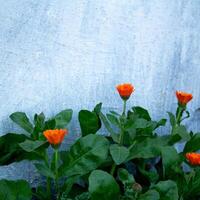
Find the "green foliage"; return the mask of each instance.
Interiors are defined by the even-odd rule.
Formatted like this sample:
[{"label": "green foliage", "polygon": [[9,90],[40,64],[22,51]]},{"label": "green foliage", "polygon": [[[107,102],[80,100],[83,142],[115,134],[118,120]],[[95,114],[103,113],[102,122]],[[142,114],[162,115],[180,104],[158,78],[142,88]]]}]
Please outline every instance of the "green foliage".
[{"label": "green foliage", "polygon": [[62,128],[66,128],[69,123],[71,120],[73,111],[71,109],[67,109],[60,112],[54,117],[50,119],[45,120],[45,116],[44,113],[36,114],[34,115],[34,119],[32,124],[30,121],[30,120],[25,113],[21,112],[16,112],[10,115],[11,120],[27,132],[27,136],[34,140],[44,140],[44,138],[42,132],[48,129]]},{"label": "green foliage", "polygon": [[22,153],[23,151],[18,144],[19,143],[23,142],[26,138],[26,136],[22,134],[16,135],[18,134],[9,133],[0,137],[0,155],[1,153],[0,160],[0,164],[3,165],[9,164],[13,162],[22,160],[23,158]]},{"label": "green foliage", "polygon": [[160,195],[160,200],[177,200],[179,198],[178,194],[178,190],[177,186],[175,182],[170,180],[166,180],[168,181],[161,181],[159,182],[154,186],[152,188],[158,191]]},{"label": "green foliage", "polygon": [[132,186],[133,184],[134,182],[135,184],[135,180],[133,176],[134,175],[129,174],[129,173],[126,169],[122,168],[121,167],[118,171],[118,177],[119,179],[123,184],[125,186],[129,185],[127,186]]},{"label": "green foliage", "polygon": [[169,112],[167,112],[169,116],[170,120],[171,127],[174,128],[176,125],[176,119],[173,113]]},{"label": "green foliage", "polygon": [[144,159],[153,158],[161,155],[162,148],[165,146],[167,146],[168,138],[167,136],[163,136],[157,137],[158,136],[150,138],[149,137],[142,140],[138,141],[129,148],[129,152],[130,152],[127,160],[129,160],[137,158],[142,158]]},{"label": "green foliage", "polygon": [[182,184],[182,187],[184,187],[184,193],[183,195],[184,199],[199,199],[200,195],[200,170],[198,167],[197,169],[191,172],[185,176],[186,180],[186,184],[183,186]]},{"label": "green foliage", "polygon": [[60,168],[60,175],[72,176],[77,175],[83,175],[95,169],[99,166],[104,163],[108,156],[109,144],[108,140],[102,136],[90,134],[86,136],[79,139],[71,146],[70,151],[66,152],[61,152],[61,159],[63,163]]},{"label": "green foliage", "polygon": [[38,200],[50,200],[49,194],[47,192],[45,187],[43,186],[38,186],[35,190],[37,191],[34,191],[32,196],[34,197],[33,200],[37,199]]},{"label": "green foliage", "polygon": [[170,172],[173,176],[174,173],[178,173],[179,169],[180,171],[180,165],[181,167],[182,160],[181,155],[180,157],[176,150],[173,146],[165,146],[167,147],[163,147],[161,151],[162,161],[164,169],[164,173],[168,175],[170,175]]},{"label": "green foliage", "polygon": [[122,146],[119,146],[118,144],[114,144],[110,146],[110,153],[115,163],[118,165],[124,162],[128,156],[129,155],[129,151],[126,147]]},{"label": "green foliage", "polygon": [[23,129],[29,133],[32,133],[33,131],[33,127],[25,113],[21,112],[16,112],[12,114],[11,113],[10,117],[14,123],[15,122],[17,124]]},{"label": "green foliage", "polygon": [[99,118],[101,119],[104,124],[106,128],[110,134],[114,142],[119,143],[119,134],[116,133],[111,126],[111,125],[105,115],[101,112],[99,114]]},{"label": "green foliage", "polygon": [[38,138],[39,137],[39,133],[43,131],[44,129],[45,120],[45,116],[44,113],[40,113],[39,115],[37,114],[34,115],[34,122],[35,128],[34,126],[33,132],[32,134],[34,138]]},{"label": "green foliage", "polygon": [[0,199],[3,200],[30,200],[32,196],[30,187],[28,183],[26,181],[22,180],[15,181],[3,180],[4,179],[0,180]]},{"label": "green foliage", "polygon": [[[121,182],[122,182],[124,191],[123,199],[135,199],[135,197],[139,191],[136,191],[137,183],[135,183],[135,179],[134,179],[133,175],[130,174],[126,169],[120,168],[118,171],[118,177]],[[135,185],[136,187],[134,187]]]},{"label": "green foliage", "polygon": [[158,192],[155,190],[149,190],[145,193],[140,195],[138,199],[139,200],[160,200],[160,197],[159,192]]},{"label": "green foliage", "polygon": [[32,152],[39,148],[48,142],[44,141],[42,141],[36,140],[38,141],[28,140],[26,139],[24,142],[20,143],[19,144],[19,145],[23,150],[28,152]]},{"label": "green foliage", "polygon": [[46,151],[44,150],[49,147],[43,135],[43,131],[48,130],[46,129],[65,128],[71,120],[72,114],[72,109],[66,109],[57,114],[54,118],[45,120],[45,115],[42,113],[34,115],[33,124],[24,112],[16,112],[10,115],[11,120],[14,122],[24,130],[27,132],[22,134],[9,133],[0,137],[0,150],[1,154],[0,161],[0,165],[6,165],[23,160],[27,159],[28,160],[40,160],[43,158],[42,151]]},{"label": "green foliage", "polygon": [[184,149],[184,153],[188,152],[192,152],[196,151],[200,149],[200,133],[196,133],[196,134],[192,136],[190,140],[186,143]]},{"label": "green foliage", "polygon": [[83,136],[85,136],[89,134],[93,134],[97,132],[101,127],[101,122],[98,116],[95,112],[96,111],[89,112],[91,111],[86,110],[82,110],[79,112],[79,116],[78,116],[81,129],[82,135]]},{"label": "green foliage", "polygon": [[89,191],[91,195],[91,200],[106,200],[111,199],[109,200],[115,199],[115,200],[119,199],[120,190],[118,185],[114,178],[112,176],[106,172],[101,170],[94,170],[89,177]]},{"label": "green foliage", "polygon": [[[55,129],[56,127],[56,120],[54,119],[50,119],[46,121],[45,120],[43,132],[44,130]],[[39,135],[39,134],[40,133],[36,134]]]},{"label": "green foliage", "polygon": [[178,135],[182,141],[188,141],[190,139],[190,135],[187,131],[185,126],[181,125],[179,126],[174,127],[172,134],[173,137]]},{"label": "green foliage", "polygon": [[90,196],[89,192],[85,192],[83,193],[79,195],[78,195],[72,199],[73,198],[67,198],[69,197],[62,196],[60,200],[90,200]]},{"label": "green foliage", "polygon": [[148,121],[152,120],[151,119],[151,118],[147,110],[141,107],[137,106],[133,107],[132,109],[134,113],[134,114],[138,116],[138,118],[142,118]]},{"label": "green foliage", "polygon": [[65,110],[64,110],[59,113],[55,116],[56,126],[56,128],[66,128],[70,121],[71,121],[73,112],[71,109],[67,109]]},{"label": "green foliage", "polygon": [[29,153],[23,149],[21,148],[19,144],[21,143],[23,144],[27,138],[25,135],[21,134],[7,133],[9,134],[4,135],[0,137],[0,165],[6,165],[10,164],[14,162],[19,162],[19,161],[27,159],[28,160],[37,160],[41,159],[41,155],[34,152]]},{"label": "green foliage", "polygon": [[[0,137],[0,165],[5,165],[27,159],[33,161],[36,169],[46,180],[45,184],[31,190],[28,184],[24,181],[14,181],[0,180],[0,199],[13,200],[27,200],[33,197],[37,200],[179,200],[194,200],[200,198],[200,168],[191,164],[185,157],[186,152],[194,152],[200,150],[200,134],[189,132],[182,122],[190,116],[185,104],[182,108],[179,104],[175,115],[168,111],[171,128],[170,134],[160,136],[157,133],[158,127],[166,125],[166,119],[162,119],[157,121],[153,120],[148,111],[144,108],[137,106],[131,108],[131,110],[126,111],[126,101],[123,101],[124,105],[121,114],[114,111],[110,111],[106,115],[102,111],[102,102],[96,105],[93,111],[81,110],[78,115],[82,136],[69,147],[65,151],[65,147],[60,151],[60,144],[49,144],[43,134],[44,130],[66,128],[71,120],[73,111],[70,109],[63,110],[54,117],[46,119],[44,113],[35,114],[32,123],[25,113],[21,112],[16,112],[10,115],[10,118],[25,131],[24,134],[9,133]],[[108,132],[106,136],[96,134],[100,130],[102,123]],[[177,152],[176,145],[183,142],[184,147],[182,151]],[[53,152],[51,155],[46,152],[48,147],[52,148]]]},{"label": "green foliage", "polygon": [[46,164],[40,163],[35,163],[35,166],[39,173],[44,176],[47,177],[54,179],[55,179],[55,175],[52,170],[45,165]]}]

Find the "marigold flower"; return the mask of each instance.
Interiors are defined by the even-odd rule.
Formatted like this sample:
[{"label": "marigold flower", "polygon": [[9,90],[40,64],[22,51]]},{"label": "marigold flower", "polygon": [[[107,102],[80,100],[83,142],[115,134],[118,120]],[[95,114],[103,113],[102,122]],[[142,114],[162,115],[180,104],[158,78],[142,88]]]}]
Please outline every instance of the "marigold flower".
[{"label": "marigold flower", "polygon": [[50,144],[57,145],[61,144],[64,139],[64,136],[68,133],[66,129],[57,129],[55,130],[47,130],[43,132],[44,135]]},{"label": "marigold flower", "polygon": [[181,105],[186,105],[191,99],[192,101],[193,95],[191,94],[179,91],[176,91],[176,94],[178,101]]},{"label": "marigold flower", "polygon": [[117,87],[116,87],[118,91],[120,96],[121,96],[122,99],[127,100],[134,91],[135,90],[133,85],[129,83],[125,83],[123,84],[117,85]]},{"label": "marigold flower", "polygon": [[191,165],[200,165],[200,153],[187,153],[186,156],[187,159]]}]

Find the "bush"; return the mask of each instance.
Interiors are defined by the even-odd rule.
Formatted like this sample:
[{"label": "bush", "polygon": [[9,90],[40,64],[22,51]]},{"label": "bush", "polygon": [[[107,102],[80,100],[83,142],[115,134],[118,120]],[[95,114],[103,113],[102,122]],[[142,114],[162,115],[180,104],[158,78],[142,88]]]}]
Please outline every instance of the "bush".
[{"label": "bush", "polygon": [[[123,101],[123,110],[121,114],[114,111],[105,114],[101,112],[102,103],[96,105],[93,111],[81,110],[78,116],[82,133],[82,137],[78,138],[71,146],[69,150],[61,151],[59,147],[67,133],[68,135],[67,127],[72,117],[72,109],[67,109],[57,114],[54,118],[46,120],[44,114],[35,114],[33,123],[32,124],[25,113],[19,112],[14,113],[9,117],[23,129],[27,132],[23,134],[11,133],[6,134],[0,137],[0,165],[6,165],[24,160],[31,160],[40,174],[46,178],[46,185],[40,185],[36,188],[31,188],[29,184],[24,180],[13,181],[3,180],[0,181],[0,199],[13,200],[28,200],[32,199],[43,200],[55,199],[60,200],[130,200],[179,200],[196,199],[200,198],[200,154],[194,153],[200,149],[200,134],[187,131],[186,127],[181,123],[190,116],[187,108],[187,104],[192,98],[193,95],[181,92],[177,92],[178,106],[175,114],[168,112],[171,128],[170,134],[159,136],[156,132],[159,127],[166,125],[166,119],[162,119],[158,121],[154,121],[147,110],[138,106],[132,107],[131,110],[126,111],[126,104],[134,89],[131,84],[118,85],[117,89]],[[102,125],[104,125],[109,134],[105,136],[97,134]],[[177,152],[175,145],[183,142],[186,144],[181,152]],[[47,149],[52,147],[53,151],[53,156],[48,155]],[[184,170],[184,166],[188,166],[189,170]]]}]

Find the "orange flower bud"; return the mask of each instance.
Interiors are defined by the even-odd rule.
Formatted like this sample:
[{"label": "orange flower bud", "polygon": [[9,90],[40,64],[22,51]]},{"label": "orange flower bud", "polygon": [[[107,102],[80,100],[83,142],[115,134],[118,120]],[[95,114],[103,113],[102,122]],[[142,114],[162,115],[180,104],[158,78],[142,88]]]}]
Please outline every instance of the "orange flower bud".
[{"label": "orange flower bud", "polygon": [[191,165],[200,165],[200,153],[187,153],[186,156],[187,159]]},{"label": "orange flower bud", "polygon": [[61,144],[64,139],[64,136],[69,133],[67,131],[66,129],[59,129],[61,130],[55,129],[57,130],[47,130],[43,132],[44,135],[50,144],[57,145]]},{"label": "orange flower bud", "polygon": [[135,90],[133,85],[128,83],[123,83],[125,84],[121,84],[116,87],[118,91],[120,96],[121,96],[122,99],[127,100],[134,91]]},{"label": "orange flower bud", "polygon": [[187,93],[179,91],[176,91],[176,94],[178,101],[181,105],[185,105],[191,100],[192,100],[193,97],[192,94]]}]

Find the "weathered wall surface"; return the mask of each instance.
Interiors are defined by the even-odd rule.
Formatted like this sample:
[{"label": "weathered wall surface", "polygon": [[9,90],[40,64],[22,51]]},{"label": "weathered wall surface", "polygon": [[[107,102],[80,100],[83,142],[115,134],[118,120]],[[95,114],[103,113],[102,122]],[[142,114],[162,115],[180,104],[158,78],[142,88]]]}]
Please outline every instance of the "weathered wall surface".
[{"label": "weathered wall surface", "polygon": [[[44,111],[49,117],[65,108],[72,108],[77,112],[82,107],[91,108],[98,102],[103,101],[105,109],[113,108],[120,109],[121,101],[115,90],[115,85],[122,82],[130,82],[135,85],[136,90],[128,105],[141,105],[149,109],[154,119],[158,119],[168,111],[173,111],[176,105],[174,93],[176,89],[184,90],[193,93],[194,99],[189,106],[192,113],[192,119],[186,124],[193,130],[200,130],[197,110],[200,106],[200,20],[200,0],[64,0],[0,0],[0,121],[0,130],[1,134],[12,131],[15,127],[8,118],[9,114],[15,111],[26,111],[30,116],[37,112]],[[32,169],[29,164],[20,163],[0,168],[0,178],[20,178],[26,176],[31,182],[33,178]],[[72,137],[78,134],[78,125],[74,118],[71,129]]]}]

